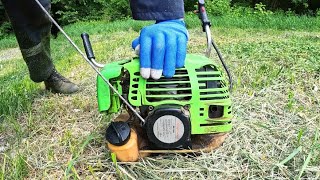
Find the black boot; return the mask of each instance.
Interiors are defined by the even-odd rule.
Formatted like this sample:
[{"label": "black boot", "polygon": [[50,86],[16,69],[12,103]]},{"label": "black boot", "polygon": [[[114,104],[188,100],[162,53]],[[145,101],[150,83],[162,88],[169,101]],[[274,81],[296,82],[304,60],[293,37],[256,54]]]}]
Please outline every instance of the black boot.
[{"label": "black boot", "polygon": [[77,92],[79,89],[79,87],[75,84],[71,82],[67,79],[61,75],[54,69],[52,73],[49,78],[45,81],[44,81],[46,89],[49,90],[54,93],[71,94]]}]

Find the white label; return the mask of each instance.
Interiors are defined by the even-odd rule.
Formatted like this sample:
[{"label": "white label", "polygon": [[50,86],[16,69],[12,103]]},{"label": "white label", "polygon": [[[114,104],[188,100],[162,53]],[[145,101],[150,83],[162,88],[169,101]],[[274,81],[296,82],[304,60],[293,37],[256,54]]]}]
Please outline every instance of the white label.
[{"label": "white label", "polygon": [[171,115],[166,115],[157,119],[153,127],[153,131],[157,139],[158,139],[162,142],[167,143],[174,143],[180,140],[184,133],[184,126],[181,120],[175,116]]}]

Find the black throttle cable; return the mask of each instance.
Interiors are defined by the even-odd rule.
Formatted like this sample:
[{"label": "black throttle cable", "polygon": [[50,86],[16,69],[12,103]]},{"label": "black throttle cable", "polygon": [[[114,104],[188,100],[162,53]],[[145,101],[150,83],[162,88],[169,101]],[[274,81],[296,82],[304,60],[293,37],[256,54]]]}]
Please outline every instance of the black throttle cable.
[{"label": "black throttle cable", "polygon": [[231,93],[233,86],[232,76],[219,50],[212,37],[211,36],[211,30],[210,32],[211,23],[209,19],[208,18],[205,7],[205,3],[204,0],[198,0],[198,7],[199,19],[201,20],[202,24],[203,32],[206,32],[207,38],[207,57],[209,57],[210,56],[211,46],[212,45],[217,53],[219,58],[227,74],[229,81],[229,89],[230,93]]},{"label": "black throttle cable", "polygon": [[211,41],[213,48],[214,46],[215,51],[216,51],[220,61],[221,61],[221,63],[227,74],[229,81],[229,90],[231,94],[233,87],[233,81],[232,76],[224,60],[224,58],[223,58],[221,53],[220,52],[220,51],[215,43],[213,39],[211,39],[212,43]]}]

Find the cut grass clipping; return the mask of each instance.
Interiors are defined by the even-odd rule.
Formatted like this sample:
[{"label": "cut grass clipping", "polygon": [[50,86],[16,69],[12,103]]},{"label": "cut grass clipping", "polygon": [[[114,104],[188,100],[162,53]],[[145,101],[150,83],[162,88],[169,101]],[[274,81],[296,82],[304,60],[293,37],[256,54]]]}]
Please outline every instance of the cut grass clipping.
[{"label": "cut grass clipping", "polygon": [[[53,58],[58,70],[73,81],[80,85],[81,89],[79,93],[69,96],[52,94],[45,91],[43,84],[35,84],[29,80],[26,67],[20,55],[15,55],[0,62],[0,113],[0,179],[59,179],[63,178],[86,179],[234,179],[242,178],[265,179],[320,179],[320,146],[318,133],[320,126],[320,38],[319,19],[295,17],[290,29],[290,23],[272,23],[280,17],[266,21],[245,22],[246,18],[240,19],[243,23],[232,23],[237,19],[228,19],[224,17],[215,19],[212,32],[234,77],[235,88],[232,95],[234,115],[232,132],[223,145],[215,151],[194,157],[180,154],[148,157],[134,163],[118,163],[105,146],[104,135],[106,126],[114,116],[100,115],[97,110],[95,79],[96,75],[60,34],[57,40],[52,40]],[[134,57],[130,45],[132,40],[138,36],[138,29],[151,22],[140,23],[130,20],[108,24],[101,22],[76,23],[65,28],[79,46],[81,42],[80,34],[85,31],[89,33],[97,59],[104,63]],[[196,17],[186,17],[190,33],[189,53],[205,53],[206,40]],[[13,36],[0,41],[0,50],[5,50],[17,47]],[[217,57],[212,53],[212,59],[218,62]],[[305,23],[309,23],[308,28]]]}]

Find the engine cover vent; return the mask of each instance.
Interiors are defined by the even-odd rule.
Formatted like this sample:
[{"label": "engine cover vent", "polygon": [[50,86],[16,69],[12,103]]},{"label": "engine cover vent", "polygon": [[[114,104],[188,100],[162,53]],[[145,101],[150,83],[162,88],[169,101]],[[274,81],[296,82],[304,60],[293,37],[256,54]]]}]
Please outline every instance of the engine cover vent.
[{"label": "engine cover vent", "polygon": [[190,80],[188,75],[188,71],[185,69],[179,69],[178,71],[177,69],[175,75],[171,78],[169,79],[162,77],[158,80],[148,79],[146,82],[146,97],[147,101],[152,102],[167,100],[190,100],[192,96],[191,91],[191,87]]},{"label": "engine cover vent", "polygon": [[220,71],[214,66],[208,65],[204,66],[204,67],[197,69],[196,70],[199,85],[200,93],[200,100],[213,100],[228,99],[229,97],[228,88],[224,83],[223,78]]}]

